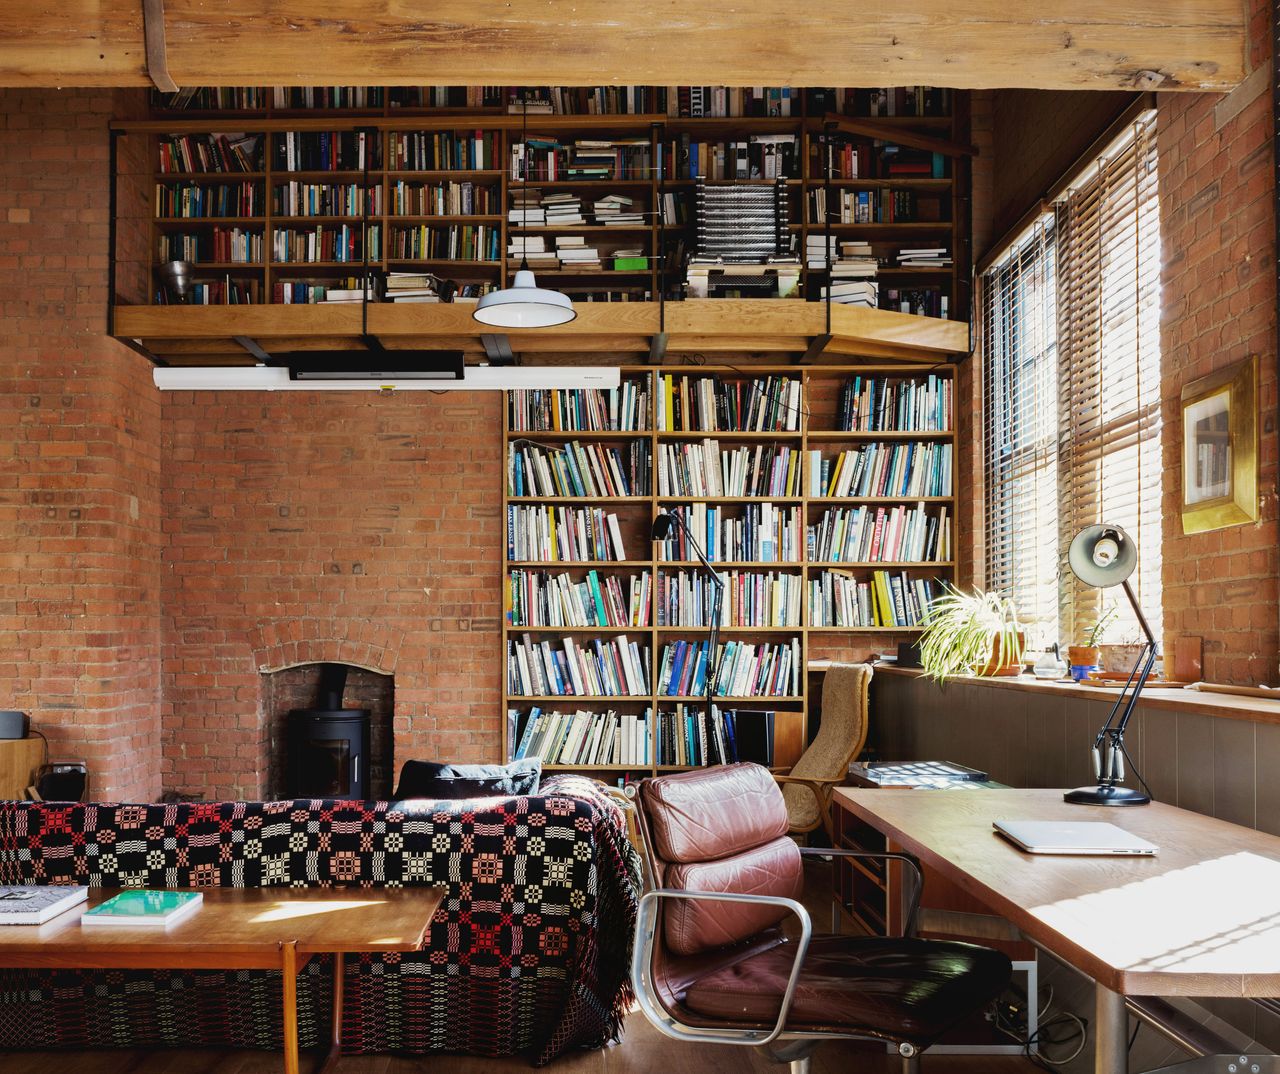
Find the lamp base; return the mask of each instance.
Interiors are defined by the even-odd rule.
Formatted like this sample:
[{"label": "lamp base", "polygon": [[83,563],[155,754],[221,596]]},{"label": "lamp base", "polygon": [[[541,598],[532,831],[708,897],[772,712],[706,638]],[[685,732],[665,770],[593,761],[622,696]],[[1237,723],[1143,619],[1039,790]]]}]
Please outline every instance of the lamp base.
[{"label": "lamp base", "polygon": [[1075,804],[1114,806],[1132,806],[1149,804],[1151,800],[1147,794],[1127,787],[1100,784],[1095,786],[1078,788],[1064,793],[1064,801]]}]

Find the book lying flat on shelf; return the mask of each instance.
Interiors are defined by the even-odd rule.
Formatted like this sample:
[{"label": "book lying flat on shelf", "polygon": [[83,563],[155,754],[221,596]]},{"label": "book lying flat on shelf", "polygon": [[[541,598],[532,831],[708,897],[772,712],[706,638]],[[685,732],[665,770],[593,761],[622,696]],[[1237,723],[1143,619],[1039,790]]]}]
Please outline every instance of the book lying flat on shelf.
[{"label": "book lying flat on shelf", "polygon": [[84,926],[141,927],[168,927],[180,922],[195,914],[202,904],[204,896],[198,892],[164,891],[135,889],[125,891],[85,912],[81,919]]},{"label": "book lying flat on shelf", "polygon": [[40,925],[69,909],[86,901],[89,889],[84,886],[33,886],[0,886],[0,925]]}]

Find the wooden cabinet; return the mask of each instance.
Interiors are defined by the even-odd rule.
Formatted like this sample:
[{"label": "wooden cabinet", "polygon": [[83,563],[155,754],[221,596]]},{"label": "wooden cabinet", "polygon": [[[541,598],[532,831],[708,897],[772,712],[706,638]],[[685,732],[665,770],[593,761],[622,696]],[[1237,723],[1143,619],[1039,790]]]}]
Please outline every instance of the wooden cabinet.
[{"label": "wooden cabinet", "polygon": [[27,786],[32,784],[36,770],[43,762],[45,744],[38,737],[0,740],[0,799],[24,799]]}]

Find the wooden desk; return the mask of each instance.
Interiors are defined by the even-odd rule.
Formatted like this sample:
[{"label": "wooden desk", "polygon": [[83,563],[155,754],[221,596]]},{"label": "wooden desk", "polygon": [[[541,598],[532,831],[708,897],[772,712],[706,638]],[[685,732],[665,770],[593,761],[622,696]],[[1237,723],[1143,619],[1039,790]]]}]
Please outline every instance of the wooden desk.
[{"label": "wooden desk", "polygon": [[[1096,983],[1095,1070],[1099,1074],[1124,1074],[1127,1068],[1125,995],[1253,997],[1280,996],[1280,838],[1159,803],[1124,809],[1067,805],[1058,790],[1002,790],[944,794],[908,790],[839,788],[834,805],[847,810],[1016,925],[1029,940],[1092,977]],[[1155,858],[1032,856],[1020,851],[990,830],[994,819],[1106,820],[1160,846]]]},{"label": "wooden desk", "polygon": [[91,889],[89,901],[40,926],[0,926],[0,965],[13,968],[74,969],[280,969],[283,978],[284,1066],[286,1074],[297,1074],[299,1068],[296,995],[296,976],[314,954],[335,953],[332,1046],[321,1070],[328,1071],[339,1057],[341,1044],[343,952],[418,951],[445,892],[434,888],[334,890],[278,888],[238,889],[202,889],[204,904],[191,918],[169,928],[80,927],[83,911],[118,893],[114,890]]}]

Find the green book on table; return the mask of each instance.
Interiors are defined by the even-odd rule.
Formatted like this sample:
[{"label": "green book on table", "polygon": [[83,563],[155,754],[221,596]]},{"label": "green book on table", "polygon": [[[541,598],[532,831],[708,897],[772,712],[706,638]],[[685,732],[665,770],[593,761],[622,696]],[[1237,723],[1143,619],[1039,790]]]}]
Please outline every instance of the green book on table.
[{"label": "green book on table", "polygon": [[94,926],[145,927],[166,927],[186,919],[197,911],[203,902],[203,894],[192,892],[133,889],[124,891],[85,912],[81,919],[82,924]]}]

